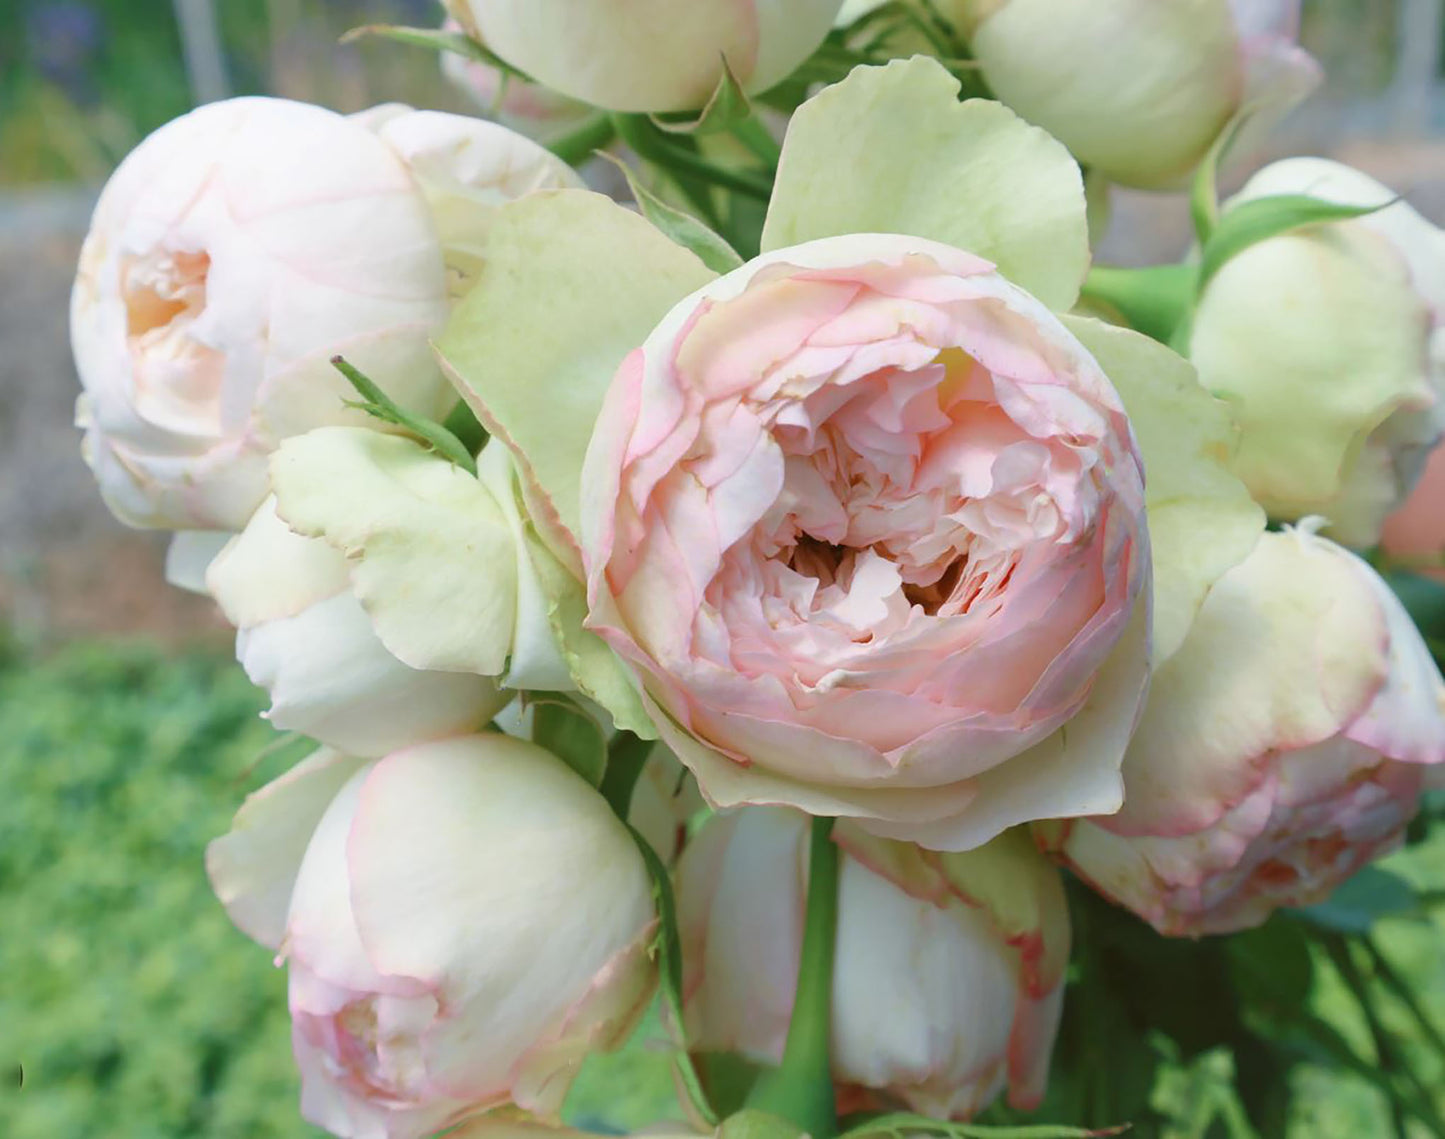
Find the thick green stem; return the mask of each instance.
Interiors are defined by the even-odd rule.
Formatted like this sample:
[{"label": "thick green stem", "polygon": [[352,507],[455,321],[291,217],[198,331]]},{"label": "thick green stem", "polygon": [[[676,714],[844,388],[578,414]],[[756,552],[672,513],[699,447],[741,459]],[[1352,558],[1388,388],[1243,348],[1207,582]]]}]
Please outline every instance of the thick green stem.
[{"label": "thick green stem", "polygon": [[787,1120],[802,1128],[813,1139],[832,1139],[838,1132],[831,1068],[831,1004],[838,903],[839,855],[831,837],[833,818],[812,819],[806,916],[796,994],[781,1067],[762,1076],[749,1098],[749,1106]]},{"label": "thick green stem", "polygon": [[615,136],[614,122],[610,115],[602,113],[587,120],[572,130],[547,144],[547,148],[555,155],[570,165],[577,166],[591,156],[593,152],[607,146]]}]

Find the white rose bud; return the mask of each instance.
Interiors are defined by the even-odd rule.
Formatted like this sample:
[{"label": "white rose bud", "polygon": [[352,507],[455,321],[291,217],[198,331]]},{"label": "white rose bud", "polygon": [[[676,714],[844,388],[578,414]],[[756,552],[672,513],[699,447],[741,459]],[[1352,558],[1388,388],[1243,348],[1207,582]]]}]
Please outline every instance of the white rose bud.
[{"label": "white rose bud", "polygon": [[581,5],[572,0],[446,0],[449,9],[460,24],[502,58],[543,85],[570,97],[611,110],[641,113],[701,109],[721,80],[723,60],[746,91],[763,91],[786,78],[823,42],[843,0],[743,0],[731,3],[678,3],[674,0],[595,0]]},{"label": "white rose bud", "polygon": [[206,860],[214,888],[239,928],[288,960],[294,1049],[302,1080],[302,1114],[337,1135],[359,1139],[420,1139],[490,1109],[513,1104],[544,1118],[554,1118],[579,1063],[590,1052],[615,1046],[628,1035],[652,997],[655,976],[648,949],[656,931],[649,876],[634,840],[593,789],[548,752],[498,732],[415,746],[370,763],[323,750],[246,800],[230,833],[212,842]]},{"label": "white rose bud", "polygon": [[1319,66],[1295,44],[1300,0],[994,0],[945,0],[943,7],[966,36],[987,81],[999,99],[1064,142],[1083,164],[1120,183],[1146,188],[1168,187],[1186,178],[1230,120],[1240,113],[1277,117],[1304,97],[1320,80]]},{"label": "white rose bud", "polygon": [[[1014,1107],[1035,1107],[1042,1097],[1061,1007],[1069,944],[1068,916],[1060,876],[1018,829],[964,854],[940,854],[868,835],[841,821],[833,834],[841,852],[831,1042],[834,1081],[850,1101],[876,1105],[900,1101],[912,1110],[944,1118],[969,1118],[1007,1087]],[[808,818],[789,809],[764,807],[739,809],[709,821],[686,849],[678,870],[679,919],[687,974],[685,1015],[689,1042],[700,1051],[736,1051],[759,1063],[777,1064],[782,1056],[794,999],[801,948],[807,880]]]},{"label": "white rose bud", "polygon": [[[1385,517],[1408,496],[1445,422],[1445,234],[1402,201],[1351,221],[1308,227],[1255,244],[1224,264],[1207,285],[1194,318],[1189,353],[1206,388],[1229,401],[1242,432],[1236,470],[1262,506],[1279,521],[1320,514],[1330,521],[1329,535],[1350,546],[1365,547],[1377,543]],[[1303,194],[1348,205],[1377,205],[1394,200],[1393,192],[1359,172],[1327,160],[1302,158],[1271,164],[1250,180],[1229,206],[1276,194]]]}]

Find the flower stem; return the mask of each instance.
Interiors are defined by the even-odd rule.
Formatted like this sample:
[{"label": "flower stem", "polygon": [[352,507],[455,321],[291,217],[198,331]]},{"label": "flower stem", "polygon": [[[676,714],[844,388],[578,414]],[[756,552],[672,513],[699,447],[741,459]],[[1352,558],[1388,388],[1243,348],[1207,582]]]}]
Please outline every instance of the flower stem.
[{"label": "flower stem", "polygon": [[833,818],[812,818],[805,925],[794,1004],[781,1067],[762,1075],[748,1100],[748,1106],[791,1121],[814,1139],[830,1139],[838,1133],[830,1055],[832,987],[838,904],[839,854],[831,838]]},{"label": "flower stem", "polygon": [[593,152],[609,145],[615,136],[613,120],[608,114],[599,114],[588,119],[572,130],[548,143],[547,149],[568,164],[575,166],[579,165],[591,156]]}]

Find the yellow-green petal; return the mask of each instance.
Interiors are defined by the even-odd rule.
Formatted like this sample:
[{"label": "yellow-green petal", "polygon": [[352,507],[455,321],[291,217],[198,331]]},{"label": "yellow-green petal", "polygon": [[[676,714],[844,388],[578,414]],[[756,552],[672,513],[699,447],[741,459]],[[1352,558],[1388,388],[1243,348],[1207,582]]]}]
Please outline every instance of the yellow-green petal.
[{"label": "yellow-green petal", "polygon": [[1090,261],[1084,190],[1080,169],[1063,145],[1000,104],[985,100],[958,101],[959,83],[936,60],[919,56],[878,67],[860,67],[801,106],[789,126],[762,240],[764,251],[847,233],[896,233],[925,237],[964,249],[995,262],[1001,273],[1057,311],[1067,310],[1076,298]]}]

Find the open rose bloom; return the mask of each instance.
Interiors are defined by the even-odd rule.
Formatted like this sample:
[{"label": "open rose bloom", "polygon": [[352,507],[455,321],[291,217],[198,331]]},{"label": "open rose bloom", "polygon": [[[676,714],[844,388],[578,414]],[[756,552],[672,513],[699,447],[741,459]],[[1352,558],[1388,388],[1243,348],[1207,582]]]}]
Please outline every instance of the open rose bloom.
[{"label": "open rose bloom", "polygon": [[[590,194],[535,195],[498,216],[490,267],[441,342],[441,353],[481,417],[516,450],[533,516],[557,553],[587,584],[590,624],[622,659],[657,730],[694,774],[711,804],[776,803],[854,819],[874,834],[964,850],[1029,819],[1113,812],[1120,803],[1119,763],[1145,691],[1152,608],[1168,654],[1214,577],[1247,552],[1261,521],[1237,481],[1220,469],[1216,409],[1172,354],[1124,331],[1054,314],[1074,301],[1088,256],[1079,170],[1054,142],[994,104],[955,102],[957,83],[928,59],[857,72],[798,111],[786,141],[760,257],[721,277],[627,213]],[[1128,416],[1151,428],[1165,396],[1194,406],[1198,439],[1135,438]],[[1159,456],[1161,548],[1152,557],[1139,448]],[[516,301],[520,282],[555,298],[545,337]],[[897,124],[943,124],[927,162]],[[562,225],[587,236],[560,252],[546,244]],[[849,152],[833,125],[850,122]],[[886,160],[899,147],[914,165]]]}]

